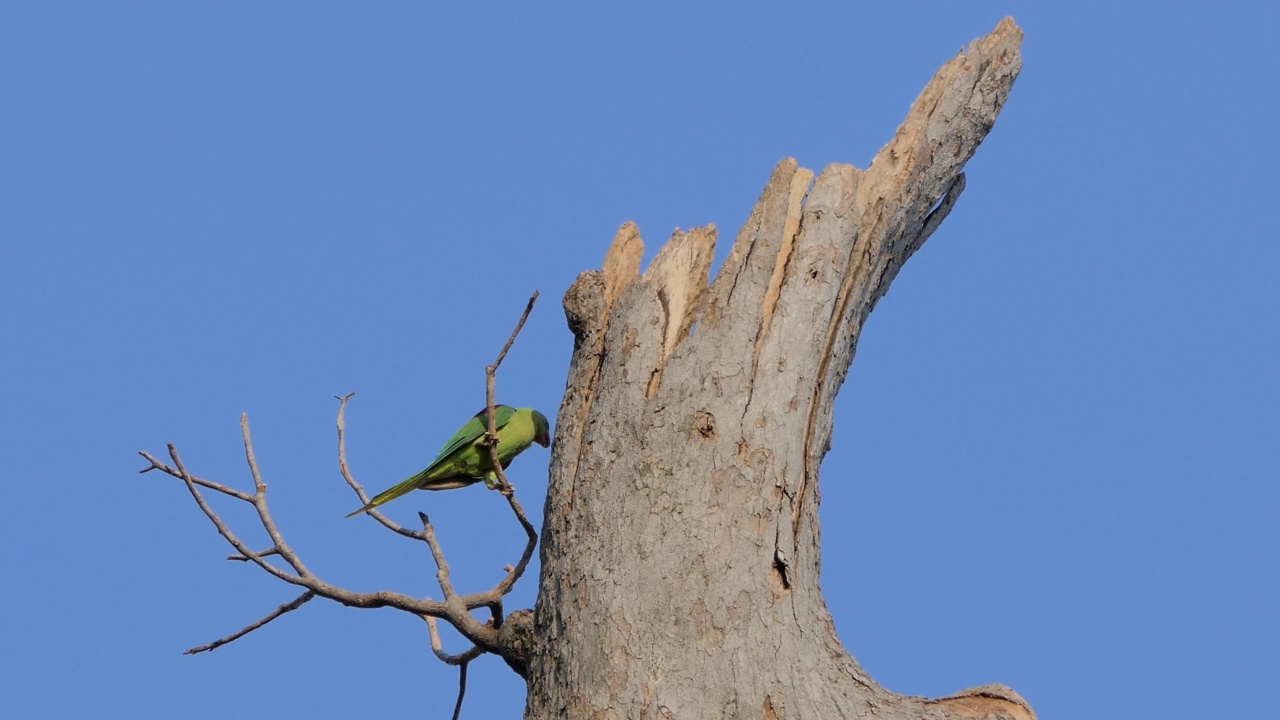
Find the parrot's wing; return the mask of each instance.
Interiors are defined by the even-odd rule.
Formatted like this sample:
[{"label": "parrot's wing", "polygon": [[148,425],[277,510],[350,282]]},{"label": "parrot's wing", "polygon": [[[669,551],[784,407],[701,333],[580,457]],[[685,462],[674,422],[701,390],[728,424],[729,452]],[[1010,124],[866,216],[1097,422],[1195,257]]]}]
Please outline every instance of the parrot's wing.
[{"label": "parrot's wing", "polygon": [[[487,426],[486,411],[482,410],[461,427],[444,445],[436,457],[428,467],[430,469],[459,449],[473,442],[486,432]],[[499,430],[507,424],[515,413],[515,409],[504,405],[496,405],[495,410],[495,430]]]}]

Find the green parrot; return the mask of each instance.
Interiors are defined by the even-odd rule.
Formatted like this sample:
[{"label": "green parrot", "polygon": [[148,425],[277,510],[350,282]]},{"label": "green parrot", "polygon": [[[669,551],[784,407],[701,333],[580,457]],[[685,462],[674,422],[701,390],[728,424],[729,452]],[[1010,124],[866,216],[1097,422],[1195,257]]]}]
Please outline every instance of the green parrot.
[{"label": "green parrot", "polygon": [[[446,443],[432,463],[420,472],[374,497],[364,506],[345,517],[351,517],[376,507],[416,489],[433,490],[444,490],[464,487],[483,480],[492,487],[497,478],[493,469],[489,452],[483,441],[487,426],[486,411],[482,410],[472,418]],[[536,410],[497,405],[495,409],[495,425],[498,438],[497,454],[503,469],[509,466],[513,459],[535,442],[545,447],[550,445],[549,424],[546,417]]]}]

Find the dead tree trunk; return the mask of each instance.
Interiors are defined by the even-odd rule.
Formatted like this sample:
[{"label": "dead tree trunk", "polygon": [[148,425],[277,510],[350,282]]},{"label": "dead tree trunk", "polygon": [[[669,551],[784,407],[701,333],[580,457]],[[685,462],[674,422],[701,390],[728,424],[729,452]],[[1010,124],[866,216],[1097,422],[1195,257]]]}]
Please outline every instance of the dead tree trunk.
[{"label": "dead tree trunk", "polygon": [[576,342],[558,425],[545,515],[540,588],[527,648],[528,718],[799,718],[1034,717],[1025,702],[1009,689],[991,685],[937,701],[897,696],[874,683],[839,642],[819,588],[818,470],[830,442],[832,403],[849,367],[863,322],[902,266],[946,217],[965,185],[961,169],[993,124],[1021,67],[1019,28],[1008,18],[942,68],[914,104],[905,122],[866,170],[831,164],[817,178],[788,158],[778,164],[713,283],[707,283],[716,233],[713,226],[675,234],[641,275],[642,243],[634,224],[621,227],[600,270],[581,274],[563,301]]}]

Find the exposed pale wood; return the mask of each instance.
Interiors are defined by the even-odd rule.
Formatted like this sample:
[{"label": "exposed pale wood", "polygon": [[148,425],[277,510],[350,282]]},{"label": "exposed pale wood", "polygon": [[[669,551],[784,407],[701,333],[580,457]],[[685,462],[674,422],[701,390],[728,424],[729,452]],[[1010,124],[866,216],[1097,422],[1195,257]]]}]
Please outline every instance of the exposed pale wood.
[{"label": "exposed pale wood", "polygon": [[643,280],[656,295],[662,310],[659,350],[656,367],[651,371],[650,381],[645,393],[646,398],[652,397],[659,385],[663,366],[689,331],[702,296],[706,288],[709,269],[712,261],[716,234],[714,225],[684,233],[677,230],[659,252],[643,275]]},{"label": "exposed pale wood", "polygon": [[628,221],[619,228],[602,264],[603,279],[605,283],[605,307],[611,310],[621,292],[638,277],[644,247],[638,228],[633,222]]},{"label": "exposed pale wood", "polygon": [[1008,687],[996,684],[972,688],[950,696],[931,701],[926,701],[926,705],[934,705],[961,717],[978,719],[992,717],[1005,717],[1011,720],[1036,720],[1036,715],[1027,702],[1017,693]]}]

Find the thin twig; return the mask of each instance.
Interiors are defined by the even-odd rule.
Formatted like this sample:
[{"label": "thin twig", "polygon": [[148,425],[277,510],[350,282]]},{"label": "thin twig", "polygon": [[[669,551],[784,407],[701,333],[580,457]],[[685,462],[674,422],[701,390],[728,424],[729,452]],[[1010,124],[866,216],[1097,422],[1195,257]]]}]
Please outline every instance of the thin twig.
[{"label": "thin twig", "polygon": [[[195,476],[189,476],[192,482],[198,485],[249,503],[253,503],[253,495]],[[160,461],[150,454],[144,451],[138,453],[151,464],[138,472],[145,473],[154,470],[159,470],[174,477],[182,477],[181,473]]]},{"label": "thin twig", "polygon": [[515,491],[506,477],[498,456],[498,438],[496,430],[495,389],[496,371],[510,349],[532,310],[540,292],[535,290],[528,301],[522,314],[511,334],[493,363],[486,366],[486,440],[492,467],[498,481],[495,487],[508,497]]},{"label": "thin twig", "polygon": [[251,632],[264,626],[273,620],[300,607],[315,597],[315,592],[308,590],[293,600],[280,606],[270,613],[257,621],[234,633],[202,646],[191,648],[184,652],[185,656],[213,650],[223,645],[230,643]]},{"label": "thin twig", "polygon": [[[266,557],[279,554],[278,549],[274,548],[273,548],[257,553],[258,557]],[[228,560],[246,562],[251,558],[242,555],[229,555],[226,559]]]},{"label": "thin twig", "polygon": [[445,599],[446,604],[456,596],[450,580],[448,565],[444,558],[443,552],[438,543],[428,517],[425,513],[419,512],[418,514],[423,526],[423,532],[434,561],[437,567],[437,580]]},{"label": "thin twig", "polygon": [[541,293],[536,289],[532,294],[517,324],[506,343],[500,352],[492,367],[496,370],[503,360],[510,349],[530,314],[536,301]]},{"label": "thin twig", "polygon": [[511,590],[515,583],[523,574],[534,553],[538,539],[537,530],[527,518],[522,508],[516,499],[513,492],[506,497],[516,517],[527,534],[527,541],[525,549],[517,565],[509,570],[508,574],[495,588],[501,596],[505,596]]},{"label": "thin twig", "polygon": [[467,673],[469,662],[460,663],[459,670],[459,689],[458,696],[452,718],[452,720],[458,720],[460,716],[460,712],[465,694],[466,688]]},{"label": "thin twig", "polygon": [[[355,393],[351,392],[344,396],[334,396],[340,402],[336,420],[339,470],[346,482],[356,493],[362,506],[368,503],[368,498],[362,486],[354,478],[349,469],[346,458],[345,449],[345,407],[350,398],[354,397]],[[402,536],[421,541],[425,541],[425,536],[419,531],[411,530],[401,526],[374,509],[370,509],[367,513],[385,527]]]},{"label": "thin twig", "polygon": [[[476,645],[481,645],[480,637],[487,631],[497,630],[497,623],[485,627],[471,613],[463,598],[456,593],[451,582],[449,568],[428,517],[425,513],[418,513],[423,526],[423,534],[437,568],[437,581],[444,597],[444,605],[449,611],[448,618],[458,632]],[[502,597],[494,591],[488,591],[489,599],[484,606],[491,606],[496,602],[500,602]]]},{"label": "thin twig", "polygon": [[247,414],[242,412],[240,422],[247,463],[250,469],[255,487],[253,504],[262,525],[280,555],[295,571],[302,578],[312,578],[311,573],[284,540],[270,514],[265,496],[267,487],[262,480],[253,450]]}]

